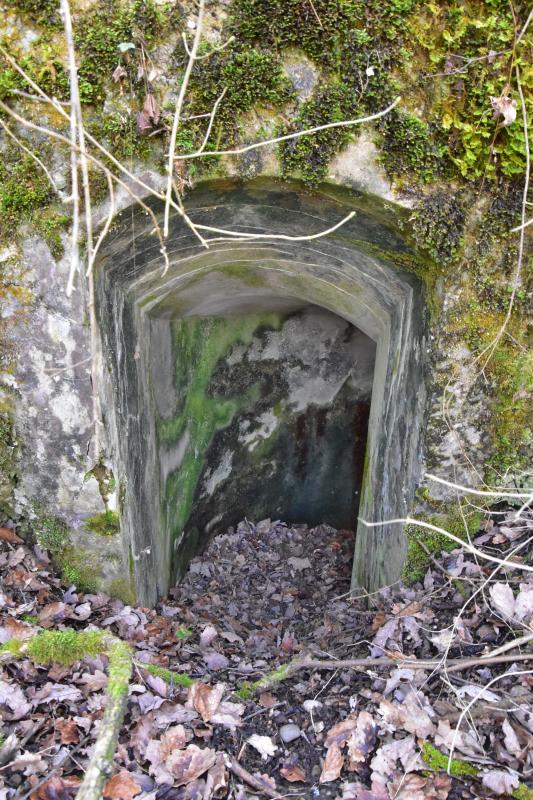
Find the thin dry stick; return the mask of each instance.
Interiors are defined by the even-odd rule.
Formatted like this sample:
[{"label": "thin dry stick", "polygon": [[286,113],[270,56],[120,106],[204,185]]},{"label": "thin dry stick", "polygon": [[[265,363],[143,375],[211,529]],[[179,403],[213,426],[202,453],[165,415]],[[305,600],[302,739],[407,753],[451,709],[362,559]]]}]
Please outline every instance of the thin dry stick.
[{"label": "thin dry stick", "polygon": [[[415,525],[421,527],[440,533],[475,555],[480,558],[500,565],[504,564],[503,560],[483,552],[479,550],[474,546],[442,528],[426,522],[408,517],[394,519],[373,523],[368,522],[359,517],[358,520],[364,526],[368,528],[372,528],[397,524],[406,524]],[[533,567],[515,562],[506,561],[505,566],[533,573]]]},{"label": "thin dry stick", "polygon": [[[205,225],[197,224],[197,229],[224,234],[227,236],[236,237],[242,240],[248,241],[252,241],[264,239],[271,239],[289,241],[309,241],[323,237],[335,231],[345,224],[354,217],[356,212],[352,211],[336,224],[329,228],[316,234],[301,236],[293,236],[282,234],[265,233],[255,234],[243,232],[234,232],[227,230]],[[220,237],[207,240],[210,242],[221,241]]]},{"label": "thin dry stick", "polygon": [[371,122],[384,116],[394,109],[401,99],[400,95],[386,108],[379,112],[368,116],[355,119],[329,123],[278,137],[250,144],[239,148],[217,151],[202,152],[198,151],[188,154],[182,154],[174,156],[174,160],[187,160],[199,157],[233,155],[237,155],[248,152],[252,150],[300,137],[313,134],[327,129],[352,126]]},{"label": "thin dry stick", "polygon": [[198,151],[196,151],[200,153],[204,151],[207,145],[218,108],[225,95],[227,91],[227,87],[224,87],[222,92],[214,103],[212,111],[211,110],[208,126],[205,134],[204,139]]},{"label": "thin dry stick", "polygon": [[[92,224],[92,205],[91,200],[87,156],[79,89],[78,77],[70,8],[68,0],[60,0],[60,12],[63,20],[69,65],[69,81],[71,120],[75,119],[76,139],[79,144],[79,160],[81,168],[85,209],[86,243],[89,262],[92,258],[93,243]],[[73,284],[70,279],[67,288],[67,296],[73,290]],[[95,377],[93,374],[93,391],[95,391],[94,382]]]},{"label": "thin dry stick", "polygon": [[472,698],[462,711],[460,715],[454,731],[449,753],[447,767],[448,774],[451,774],[453,754],[455,749],[460,727],[463,720],[470,709],[482,696],[486,689],[502,679],[506,677],[511,677],[523,675],[531,675],[533,671],[531,670],[522,670],[524,671],[509,672],[496,676],[488,682],[485,686],[481,687],[479,692]]},{"label": "thin dry stick", "polygon": [[183,78],[176,104],[169,146],[167,171],[168,170],[166,198],[165,203],[163,232],[165,239],[168,235],[169,229],[170,203],[172,196],[174,161],[177,133],[180,122],[181,113],[187,90],[190,77],[195,61],[202,34],[202,30],[205,0],[200,0],[195,34],[186,69]]},{"label": "thin dry stick", "polygon": [[533,640],[533,631],[528,633],[523,636],[508,642],[490,653],[486,654],[486,657],[498,656],[510,650],[515,649],[529,643],[529,642]]},{"label": "thin dry stick", "polygon": [[110,203],[109,209],[105,224],[100,234],[96,244],[91,254],[88,264],[86,275],[88,276],[93,272],[94,263],[100,247],[104,239],[108,232],[115,214],[115,198],[113,184],[113,179],[110,172],[106,169],[106,176],[108,184],[109,203]]},{"label": "thin dry stick", "polygon": [[266,795],[271,798],[275,799],[280,797],[279,792],[271,787],[264,781],[248,772],[234,757],[224,753],[224,761],[228,769],[238,778],[249,785],[257,791]]},{"label": "thin dry stick", "polygon": [[513,663],[533,660],[533,653],[522,654],[493,656],[489,653],[484,657],[449,659],[445,664],[443,659],[435,660],[427,660],[413,659],[398,652],[397,656],[377,657],[365,657],[350,659],[315,659],[307,657],[298,657],[284,666],[282,670],[266,675],[251,685],[256,691],[263,691],[291,677],[296,673],[302,670],[327,670],[352,669],[365,672],[372,668],[377,669],[387,669],[391,667],[405,668],[417,670],[430,670],[450,673],[459,672],[472,667]]}]

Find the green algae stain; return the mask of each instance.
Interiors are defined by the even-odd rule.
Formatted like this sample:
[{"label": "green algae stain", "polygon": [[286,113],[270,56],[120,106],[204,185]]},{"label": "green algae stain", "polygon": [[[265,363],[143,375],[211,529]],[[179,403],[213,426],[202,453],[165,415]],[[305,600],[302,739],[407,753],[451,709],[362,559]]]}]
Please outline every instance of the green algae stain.
[{"label": "green algae stain", "polygon": [[[225,317],[183,320],[174,323],[175,381],[179,399],[179,409],[171,420],[158,420],[158,439],[161,448],[173,446],[183,451],[179,465],[168,476],[164,487],[161,510],[163,521],[162,529],[168,532],[170,542],[178,541],[190,516],[195,493],[205,462],[206,455],[217,431],[229,425],[240,408],[255,399],[254,384],[243,392],[237,385],[232,396],[224,397],[211,393],[209,389],[212,377],[220,361],[237,345],[249,345],[257,329],[267,327],[277,329],[282,321],[280,315],[273,313],[257,313],[231,319]],[[179,567],[189,549],[187,541],[182,543],[174,565]]]}]

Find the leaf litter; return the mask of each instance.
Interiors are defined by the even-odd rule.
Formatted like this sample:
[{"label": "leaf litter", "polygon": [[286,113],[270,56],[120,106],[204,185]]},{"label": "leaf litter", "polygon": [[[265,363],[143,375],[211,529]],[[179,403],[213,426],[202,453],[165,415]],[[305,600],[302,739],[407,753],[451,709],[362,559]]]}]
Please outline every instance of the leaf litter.
[{"label": "leaf litter", "polygon": [[[105,800],[211,800],[211,799],[291,796],[332,800],[458,800],[512,796],[526,787],[533,768],[533,712],[530,705],[531,675],[523,661],[512,662],[512,653],[524,655],[533,617],[533,582],[503,570],[469,602],[469,598],[492,572],[460,549],[444,555],[419,584],[408,587],[399,584],[369,598],[349,596],[353,533],[323,525],[312,528],[262,520],[258,525],[245,521],[214,539],[203,554],[192,561],[183,581],[154,610],[134,608],[104,594],[84,594],[72,586],[63,586],[44,551],[27,548],[9,522],[0,530],[0,642],[26,639],[43,630],[106,628],[135,648],[136,668],[111,776],[103,788]],[[69,800],[75,797],[105,706],[107,656],[87,657],[72,666],[37,666],[27,658],[0,664],[0,800]],[[259,691],[241,690],[303,655],[322,660],[399,658],[387,669],[341,667],[297,671]],[[487,524],[475,542],[503,555],[533,531],[532,515],[523,514],[518,523],[512,510]],[[480,664],[455,672],[402,666],[401,657],[420,660],[474,658],[503,647],[515,637],[525,640],[518,649],[509,651],[510,662]],[[188,686],[147,671],[149,665],[174,671],[195,681]],[[445,774],[446,762],[453,747],[453,775]]]}]

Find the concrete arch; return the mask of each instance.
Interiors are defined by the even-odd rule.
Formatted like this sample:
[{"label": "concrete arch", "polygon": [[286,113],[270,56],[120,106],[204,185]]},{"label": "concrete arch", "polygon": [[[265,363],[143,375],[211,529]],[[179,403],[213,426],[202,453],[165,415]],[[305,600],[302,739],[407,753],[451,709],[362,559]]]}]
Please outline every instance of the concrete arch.
[{"label": "concrete arch", "polygon": [[[310,235],[331,226],[353,208],[357,214],[348,224],[325,238],[296,242],[268,239],[247,242],[217,241],[206,251],[178,218],[174,219],[168,245],[170,267],[165,276],[158,242],[151,232],[151,221],[136,208],[123,211],[103,247],[97,269],[97,307],[107,374],[108,412],[105,422],[113,445],[116,470],[122,481],[122,525],[140,601],[148,606],[169,589],[179,562],[185,560],[192,549],[171,526],[165,503],[165,483],[184,468],[184,452],[190,447],[182,428],[171,448],[163,447],[157,424],[163,396],[175,392],[166,377],[173,370],[168,335],[169,324],[176,320],[205,319],[244,312],[286,311],[310,304],[330,311],[351,323],[377,344],[360,516],[375,521],[406,515],[419,476],[420,436],[426,402],[424,298],[420,281],[400,266],[415,257],[397,228],[394,210],[379,201],[328,186],[311,193],[298,184],[262,179],[245,183],[222,181],[200,185],[187,199],[191,218],[214,226],[254,233],[273,232],[295,236]],[[366,530],[359,524],[354,561],[354,583],[372,590],[399,578],[406,549],[401,525]]]}]

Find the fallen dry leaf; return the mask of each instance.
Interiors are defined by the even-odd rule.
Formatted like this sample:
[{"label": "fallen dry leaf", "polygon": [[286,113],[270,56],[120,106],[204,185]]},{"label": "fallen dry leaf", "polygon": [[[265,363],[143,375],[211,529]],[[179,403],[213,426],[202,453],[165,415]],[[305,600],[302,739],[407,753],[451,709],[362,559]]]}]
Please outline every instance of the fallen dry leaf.
[{"label": "fallen dry leaf", "polygon": [[503,795],[510,796],[514,790],[518,788],[519,784],[519,780],[517,776],[509,773],[503,770],[490,770],[482,774],[482,784],[498,795]]},{"label": "fallen dry leaf", "polygon": [[169,728],[161,737],[160,744],[160,756],[163,761],[175,750],[183,749],[186,745],[188,740],[186,731],[183,725],[179,724]]},{"label": "fallen dry leaf", "polygon": [[333,744],[337,744],[340,748],[344,745],[356,727],[357,721],[356,715],[352,714],[345,719],[335,725],[328,731],[324,742],[324,746],[329,748]]},{"label": "fallen dry leaf", "polygon": [[0,540],[2,540],[14,544],[23,544],[24,542],[15,532],[5,527],[0,527]]},{"label": "fallen dry leaf", "polygon": [[293,754],[283,765],[280,770],[280,774],[289,782],[306,782],[306,775],[304,770],[298,762],[297,754]]},{"label": "fallen dry leaf", "polygon": [[56,624],[63,621],[68,614],[70,610],[66,603],[58,601],[44,606],[39,613],[38,619],[41,626],[46,628],[51,627]]},{"label": "fallen dry leaf", "polygon": [[61,798],[61,800],[67,800],[74,797],[80,786],[81,779],[76,776],[68,776],[64,777],[52,777],[32,792],[30,796],[30,800],[50,800],[50,798]]},{"label": "fallen dry leaf", "polygon": [[189,744],[184,750],[176,750],[171,753],[165,761],[165,765],[175,779],[175,786],[179,786],[187,784],[197,778],[212,767],[216,761],[217,755],[215,751],[207,748],[202,749],[193,744]]},{"label": "fallen dry leaf", "polygon": [[218,754],[215,764],[209,769],[205,781],[205,788],[202,800],[210,800],[211,797],[217,798],[226,796],[227,781],[228,776],[224,761],[223,754]]},{"label": "fallen dry leaf", "polygon": [[79,742],[79,734],[77,726],[74,720],[61,718],[56,720],[55,726],[59,732],[61,744],[71,744]]},{"label": "fallen dry leaf", "polygon": [[435,733],[435,727],[430,717],[430,713],[434,714],[422,692],[411,691],[400,705],[383,698],[378,709],[384,720],[396,729],[403,729],[424,739]]},{"label": "fallen dry leaf", "polygon": [[498,582],[491,585],[489,591],[491,598],[493,608],[499,613],[505,617],[512,618],[514,614],[515,601],[513,592],[511,588],[507,583]]},{"label": "fallen dry leaf", "polygon": [[126,770],[121,770],[105,783],[103,790],[103,797],[112,800],[130,800],[141,792],[141,787],[132,774]]},{"label": "fallen dry leaf", "polygon": [[451,786],[451,777],[444,773],[424,777],[415,773],[411,773],[406,775],[401,775],[390,783],[389,788],[389,795],[397,800],[446,800],[448,796]]},{"label": "fallen dry leaf", "polygon": [[338,779],[344,765],[344,759],[340,747],[334,742],[328,749],[322,770],[319,780],[320,783],[330,782]]},{"label": "fallen dry leaf", "polygon": [[213,687],[198,681],[193,684],[189,689],[187,704],[199,712],[205,722],[209,722],[212,716],[218,708],[225,690],[225,684],[219,682]]},{"label": "fallen dry leaf", "polygon": [[267,759],[275,754],[277,747],[270,737],[256,734],[252,734],[246,741],[261,755],[262,759],[266,761]]},{"label": "fallen dry leaf", "polygon": [[262,692],[259,696],[259,703],[262,707],[267,708],[271,708],[275,705],[277,701],[275,697],[268,692]]},{"label": "fallen dry leaf", "polygon": [[516,120],[517,112],[517,101],[505,95],[497,96],[490,96],[491,105],[494,111],[493,117],[497,119],[502,116],[501,125],[508,126]]},{"label": "fallen dry leaf", "polygon": [[358,715],[356,726],[348,739],[348,755],[347,768],[351,771],[357,770],[361,765],[367,761],[375,747],[378,727],[370,713],[363,711]]}]

